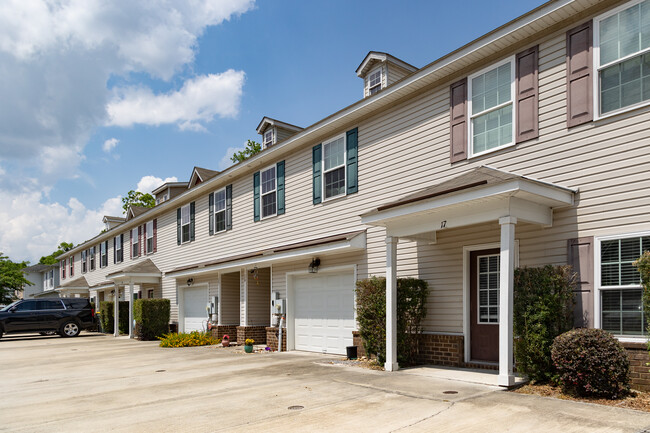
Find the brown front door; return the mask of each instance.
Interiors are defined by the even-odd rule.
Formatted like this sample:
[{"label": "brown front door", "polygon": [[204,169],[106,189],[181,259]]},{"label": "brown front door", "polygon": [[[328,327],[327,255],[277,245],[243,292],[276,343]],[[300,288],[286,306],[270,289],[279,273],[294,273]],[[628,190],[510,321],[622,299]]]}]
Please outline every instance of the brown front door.
[{"label": "brown front door", "polygon": [[470,253],[470,358],[472,361],[499,362],[499,320],[498,307],[499,303],[500,249],[474,251]]}]

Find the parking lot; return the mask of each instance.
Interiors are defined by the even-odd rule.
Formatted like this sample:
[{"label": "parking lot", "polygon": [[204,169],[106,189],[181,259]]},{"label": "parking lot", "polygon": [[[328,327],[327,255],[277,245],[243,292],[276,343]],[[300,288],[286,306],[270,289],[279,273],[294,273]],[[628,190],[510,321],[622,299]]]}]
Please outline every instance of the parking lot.
[{"label": "parking lot", "polygon": [[637,432],[650,427],[650,417],[647,413],[503,392],[495,387],[433,377],[415,372],[395,373],[330,365],[337,357],[296,352],[244,354],[234,349],[207,347],[172,349],[159,348],[156,342],[143,342],[83,332],[79,338],[5,336],[0,341],[2,400],[0,414],[0,431],[19,432],[131,431],[135,432],[284,431],[348,431],[365,432],[494,431]]}]

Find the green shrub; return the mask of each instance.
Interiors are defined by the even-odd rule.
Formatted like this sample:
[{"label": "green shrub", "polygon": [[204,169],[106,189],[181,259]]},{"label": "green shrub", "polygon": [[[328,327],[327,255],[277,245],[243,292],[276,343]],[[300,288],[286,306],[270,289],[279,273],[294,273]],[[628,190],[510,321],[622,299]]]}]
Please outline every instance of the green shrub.
[{"label": "green shrub", "polygon": [[560,384],[565,392],[572,393],[582,396],[595,396],[609,398],[617,398],[629,393],[629,372],[630,366],[627,353],[618,340],[609,332],[599,329],[575,329],[561,335],[556,338],[552,348],[552,359],[559,374]]},{"label": "green shrub", "polygon": [[169,332],[170,310],[170,299],[137,299],[134,303],[134,318],[136,322],[135,330],[135,334],[138,339],[147,341],[154,340],[163,335]]},{"label": "green shrub", "polygon": [[[645,251],[639,259],[634,262],[634,265],[638,270],[641,276],[642,283],[643,287],[643,306],[646,317],[647,318],[650,313],[650,251]],[[648,321],[648,326],[647,331],[650,336],[650,321]],[[650,339],[648,342],[648,349],[650,352]]]},{"label": "green shrub", "polygon": [[220,344],[221,340],[213,337],[210,333],[195,331],[188,333],[170,333],[157,338],[160,340],[160,347],[188,347],[212,345]]},{"label": "green shrub", "polygon": [[[110,301],[102,301],[100,304],[100,318],[102,325],[103,333],[114,333],[114,302]],[[129,312],[129,301],[120,301],[119,308],[119,332],[123,334],[128,334],[129,330],[128,320]]]},{"label": "green shrub", "polygon": [[[426,315],[426,303],[428,295],[428,284],[423,280],[412,278],[398,278],[397,283],[397,348],[398,362],[403,365],[414,364],[417,360],[422,321]],[[356,285],[357,303],[357,319],[361,339],[362,338],[366,353],[376,355],[379,362],[384,364],[386,353],[386,279],[382,277],[370,277],[372,278],[357,281]]]},{"label": "green shrub", "polygon": [[572,328],[574,299],[573,291],[577,283],[577,276],[572,270],[570,266],[554,266],[549,265],[539,268],[520,268],[515,270],[514,277],[514,291],[513,330],[516,337],[514,345],[516,362],[518,371],[525,373],[532,381],[545,382],[552,381],[556,375],[551,358],[551,348],[556,337]]}]

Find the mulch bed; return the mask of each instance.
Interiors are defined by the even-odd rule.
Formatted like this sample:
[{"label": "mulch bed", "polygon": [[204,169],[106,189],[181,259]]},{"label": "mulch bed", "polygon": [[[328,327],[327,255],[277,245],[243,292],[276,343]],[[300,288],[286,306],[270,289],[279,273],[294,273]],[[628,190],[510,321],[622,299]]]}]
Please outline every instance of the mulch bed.
[{"label": "mulch bed", "polygon": [[351,360],[344,358],[340,360],[336,360],[321,362],[321,364],[340,366],[346,366],[359,367],[368,369],[373,370],[383,371],[384,367],[379,364],[376,360],[365,358],[367,357],[361,357],[355,360]]},{"label": "mulch bed", "polygon": [[632,391],[630,395],[616,400],[610,400],[602,398],[588,397],[580,397],[564,394],[559,387],[549,385],[527,384],[513,391],[516,393],[536,395],[546,397],[591,403],[650,412],[650,392]]}]

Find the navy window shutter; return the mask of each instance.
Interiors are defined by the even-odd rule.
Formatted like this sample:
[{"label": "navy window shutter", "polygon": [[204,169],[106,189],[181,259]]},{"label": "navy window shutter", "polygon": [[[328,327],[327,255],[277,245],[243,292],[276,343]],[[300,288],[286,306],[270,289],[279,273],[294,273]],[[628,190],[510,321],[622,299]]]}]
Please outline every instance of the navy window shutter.
[{"label": "navy window shutter", "polygon": [[321,163],[322,157],[322,144],[317,144],[319,145],[314,146],[312,151],[313,173],[313,205],[321,203],[322,199]]},{"label": "navy window shutter", "polygon": [[347,194],[357,193],[358,189],[358,129],[356,128],[347,132],[346,148],[347,152],[346,171]]},{"label": "navy window shutter", "polygon": [[232,228],[232,184],[231,184],[226,187],[226,230],[231,230]]},{"label": "navy window shutter", "polygon": [[177,211],[177,244],[180,245],[181,245],[181,208],[178,208]]},{"label": "navy window shutter", "polygon": [[214,233],[214,194],[210,192],[209,197],[209,235],[213,235]]},{"label": "navy window shutter", "polygon": [[190,241],[194,241],[195,239],[195,202],[191,202],[190,205]]},{"label": "navy window shutter", "polygon": [[260,221],[260,173],[259,171],[254,174],[254,180],[253,178],[254,184],[254,221]]},{"label": "navy window shutter", "polygon": [[277,215],[281,215],[285,213],[285,161],[281,161],[277,163],[276,171],[277,181]]}]

